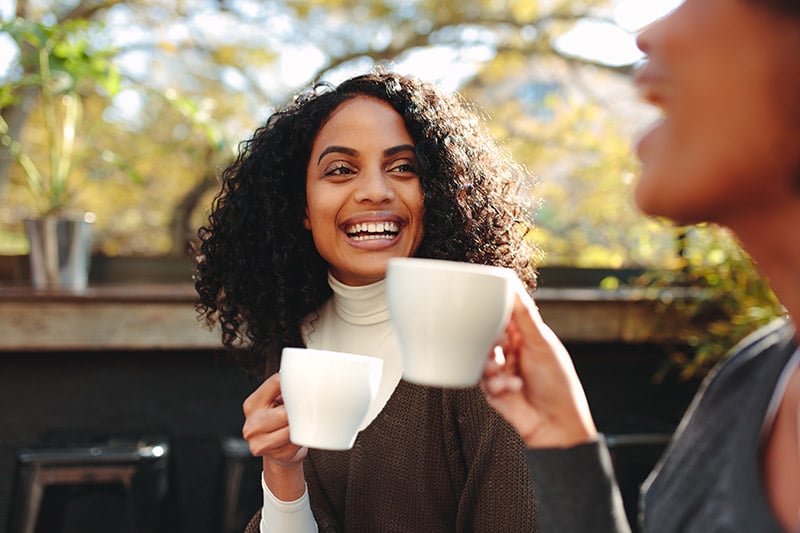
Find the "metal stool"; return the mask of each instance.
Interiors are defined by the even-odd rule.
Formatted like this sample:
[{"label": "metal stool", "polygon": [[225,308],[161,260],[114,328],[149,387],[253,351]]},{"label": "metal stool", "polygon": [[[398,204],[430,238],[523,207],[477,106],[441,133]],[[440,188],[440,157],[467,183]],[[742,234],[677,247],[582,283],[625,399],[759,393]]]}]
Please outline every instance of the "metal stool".
[{"label": "metal stool", "polygon": [[[166,439],[156,437],[133,440],[117,439],[59,447],[55,446],[43,446],[21,450],[17,456],[17,495],[16,515],[11,517],[11,533],[33,533],[39,520],[46,489],[51,486],[76,486],[110,484],[122,486],[125,494],[127,515],[130,532],[152,530],[149,526],[156,517],[152,516],[153,506],[165,498],[168,486],[168,468],[169,446]],[[145,507],[144,513],[145,524],[139,525],[140,518],[137,514],[137,507]],[[136,498],[136,491],[142,483],[141,491],[149,491],[146,498]],[[145,476],[150,478],[143,483]]]},{"label": "metal stool", "polygon": [[230,533],[242,531],[249,520],[257,509],[261,507],[263,501],[260,480],[262,468],[262,462],[260,457],[256,457],[251,454],[247,443],[244,439],[237,437],[229,437],[222,440],[223,463],[223,486],[221,519],[222,523],[221,528],[222,533]]}]

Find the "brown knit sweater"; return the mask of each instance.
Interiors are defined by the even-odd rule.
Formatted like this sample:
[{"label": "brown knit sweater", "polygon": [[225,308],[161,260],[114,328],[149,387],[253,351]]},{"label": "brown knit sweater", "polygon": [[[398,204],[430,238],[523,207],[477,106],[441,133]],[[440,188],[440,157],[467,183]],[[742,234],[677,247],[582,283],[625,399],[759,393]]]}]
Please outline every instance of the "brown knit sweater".
[{"label": "brown knit sweater", "polygon": [[[347,451],[310,450],[304,466],[312,509],[321,532],[504,532],[537,532],[533,490],[524,455],[524,445],[513,430],[489,407],[479,389],[441,389],[421,386],[401,381],[381,413],[358,437],[353,448]],[[246,533],[258,533],[260,511],[247,526]]]}]

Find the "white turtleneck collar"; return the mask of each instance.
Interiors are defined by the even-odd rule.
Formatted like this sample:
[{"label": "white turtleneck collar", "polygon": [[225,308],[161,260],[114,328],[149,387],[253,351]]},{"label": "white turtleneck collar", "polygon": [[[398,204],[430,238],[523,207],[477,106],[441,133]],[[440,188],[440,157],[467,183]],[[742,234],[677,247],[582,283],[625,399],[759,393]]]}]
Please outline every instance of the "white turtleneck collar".
[{"label": "white turtleneck collar", "polygon": [[386,283],[385,279],[363,286],[352,286],[346,285],[338,280],[329,272],[328,281],[333,291],[333,300],[336,312],[342,320],[352,324],[361,325],[370,325],[390,320],[386,299]]}]

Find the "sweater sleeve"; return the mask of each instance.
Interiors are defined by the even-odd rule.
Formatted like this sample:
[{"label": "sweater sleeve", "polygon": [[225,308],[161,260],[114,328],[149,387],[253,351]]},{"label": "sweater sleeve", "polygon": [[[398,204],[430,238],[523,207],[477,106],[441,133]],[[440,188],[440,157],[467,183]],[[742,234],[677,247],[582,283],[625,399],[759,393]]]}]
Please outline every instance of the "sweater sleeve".
[{"label": "sweater sleeve", "polygon": [[627,521],[620,492],[615,479],[610,455],[603,439],[597,441],[568,448],[529,449],[526,453],[537,496],[540,531],[544,533],[568,531],[572,533],[630,533],[630,527]]}]

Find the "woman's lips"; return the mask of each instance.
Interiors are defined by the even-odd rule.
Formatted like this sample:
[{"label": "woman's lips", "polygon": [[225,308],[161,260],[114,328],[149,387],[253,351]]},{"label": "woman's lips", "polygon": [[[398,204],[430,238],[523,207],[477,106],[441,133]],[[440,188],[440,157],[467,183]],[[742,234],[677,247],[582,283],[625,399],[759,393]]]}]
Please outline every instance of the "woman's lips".
[{"label": "woman's lips", "polygon": [[656,107],[664,112],[668,100],[671,93],[670,89],[664,78],[655,73],[654,70],[646,65],[637,71],[634,78],[634,82],[639,96],[642,100]]}]

